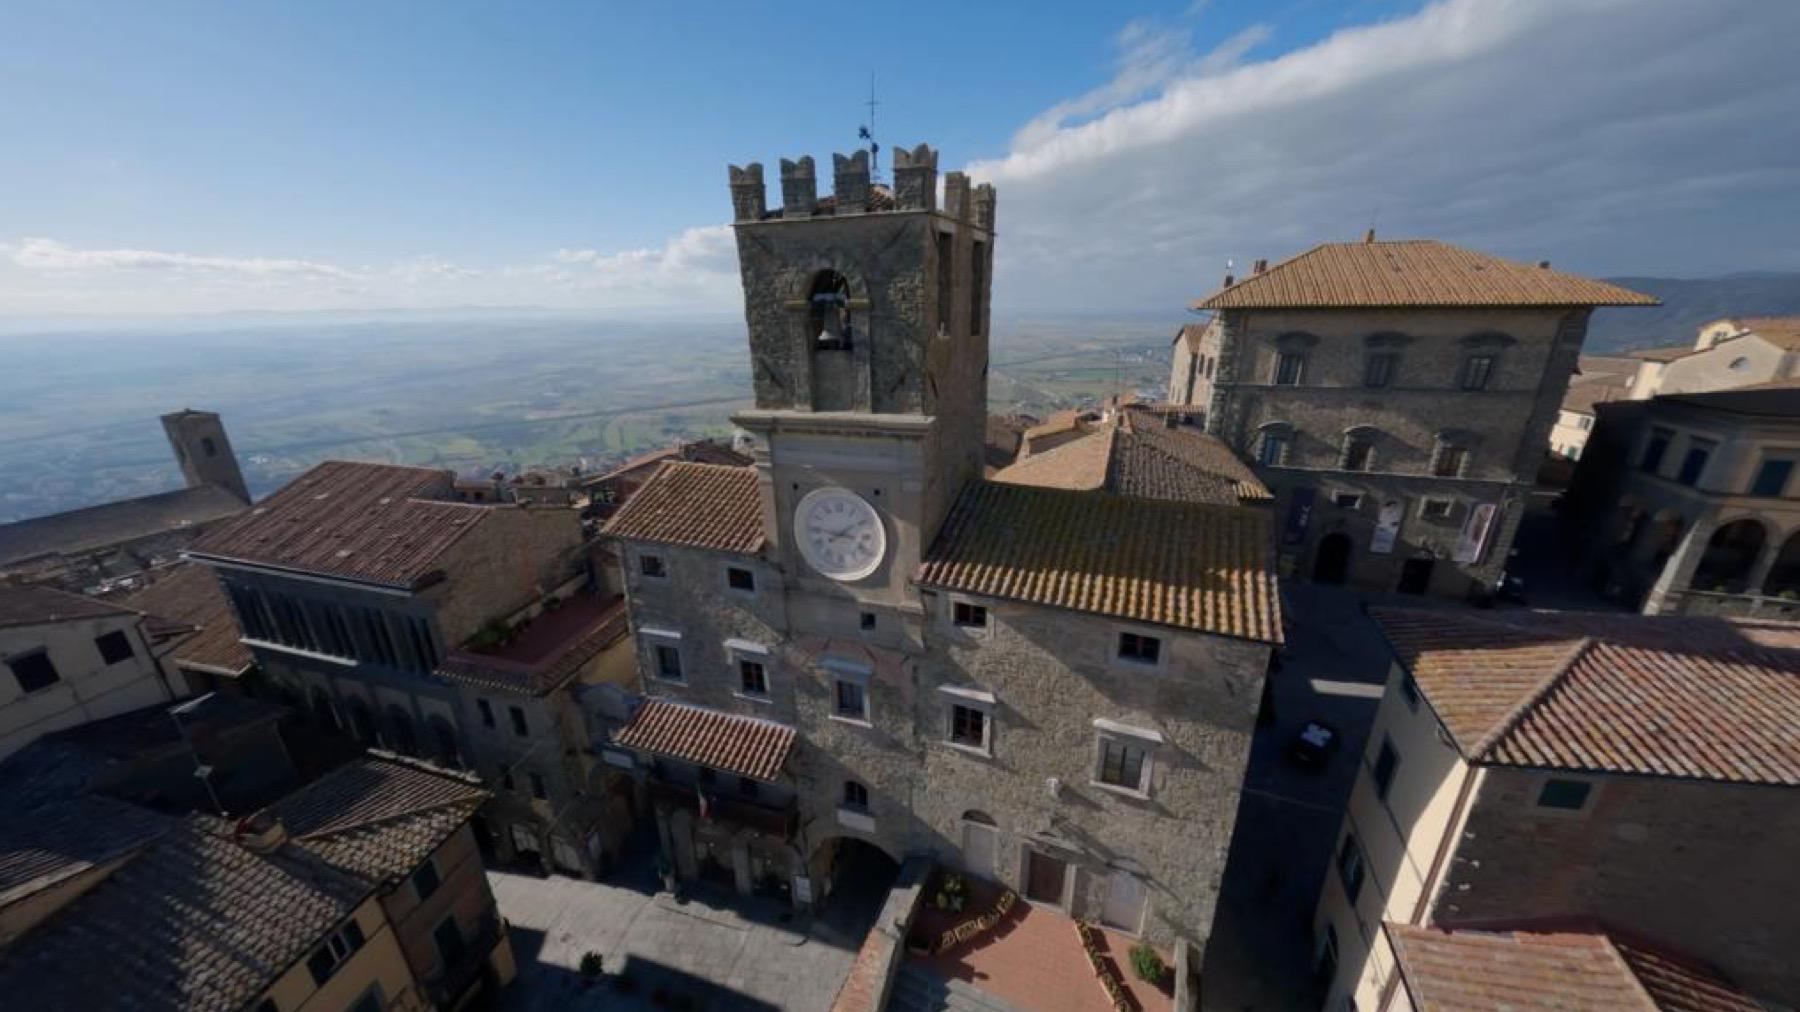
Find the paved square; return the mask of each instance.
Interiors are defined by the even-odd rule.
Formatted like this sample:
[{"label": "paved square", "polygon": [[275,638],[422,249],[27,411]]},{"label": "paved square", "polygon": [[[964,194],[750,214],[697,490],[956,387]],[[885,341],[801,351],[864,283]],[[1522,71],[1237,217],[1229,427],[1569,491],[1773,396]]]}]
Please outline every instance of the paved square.
[{"label": "paved square", "polygon": [[[683,903],[638,878],[622,884],[488,872],[501,914],[509,923],[520,975],[501,995],[498,1007],[509,1012],[549,1012],[564,1009],[792,1010],[826,1012],[850,967],[874,911],[849,902],[816,920],[779,921],[780,905],[764,900],[745,900],[702,885]],[[579,974],[580,959],[589,950],[602,953],[606,977],[593,982]],[[630,984],[629,992],[616,986],[611,978],[622,969]]]}]

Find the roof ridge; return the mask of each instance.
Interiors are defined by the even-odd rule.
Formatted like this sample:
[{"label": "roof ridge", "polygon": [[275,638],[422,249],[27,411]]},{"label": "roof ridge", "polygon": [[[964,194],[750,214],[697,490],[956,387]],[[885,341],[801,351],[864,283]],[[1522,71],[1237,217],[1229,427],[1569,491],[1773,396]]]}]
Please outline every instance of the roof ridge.
[{"label": "roof ridge", "polygon": [[1486,732],[1471,746],[1470,759],[1479,759],[1520,723],[1523,719],[1595,644],[1597,640],[1592,636],[1582,636],[1575,644],[1569,655],[1512,706],[1493,727]]},{"label": "roof ridge", "polygon": [[742,721],[756,723],[780,729],[797,731],[795,725],[788,724],[769,718],[748,714],[741,714],[667,696],[647,696],[642,705],[647,706],[654,703]]},{"label": "roof ridge", "polygon": [[1603,950],[1628,981],[1637,995],[1642,999],[1647,1012],[1661,1012],[1662,1007],[1649,992],[1648,988],[1635,969],[1619,950],[1617,944],[1609,931],[1602,926],[1595,932],[1601,940]]},{"label": "roof ridge", "polygon": [[[445,780],[459,782],[469,789],[455,796],[417,804],[397,811],[389,811],[360,821],[329,823],[323,828],[293,836],[294,841],[317,840],[476,800],[489,793],[473,773],[442,768],[421,759],[379,749],[370,749],[365,752],[364,762],[372,759],[374,763],[393,766]],[[268,810],[275,812],[284,801],[303,793],[311,787],[328,783],[332,777],[347,775],[361,764],[353,762],[344,765],[330,775],[296,791],[269,806]]]}]

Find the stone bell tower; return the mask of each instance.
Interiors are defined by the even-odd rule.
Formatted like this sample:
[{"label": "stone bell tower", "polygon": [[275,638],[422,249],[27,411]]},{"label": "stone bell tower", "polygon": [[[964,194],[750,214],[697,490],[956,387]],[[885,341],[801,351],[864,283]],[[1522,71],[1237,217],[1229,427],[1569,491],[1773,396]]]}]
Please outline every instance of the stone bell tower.
[{"label": "stone bell tower", "polygon": [[862,582],[863,589],[898,585],[965,481],[981,476],[996,194],[990,185],[973,186],[959,171],[946,174],[939,206],[938,153],[924,145],[894,151],[893,188],[871,185],[868,152],[832,156],[833,193],[820,198],[813,158],[780,161],[781,207],[769,209],[761,164],[729,168],[756,405],[737,420],[764,442],[768,534],[778,547],[788,539],[792,500],[824,482],[857,485],[894,528],[894,565]]},{"label": "stone bell tower", "polygon": [[161,421],[188,486],[217,485],[230,491],[249,504],[251,498],[219,415],[212,412],[185,409],[161,416]]}]

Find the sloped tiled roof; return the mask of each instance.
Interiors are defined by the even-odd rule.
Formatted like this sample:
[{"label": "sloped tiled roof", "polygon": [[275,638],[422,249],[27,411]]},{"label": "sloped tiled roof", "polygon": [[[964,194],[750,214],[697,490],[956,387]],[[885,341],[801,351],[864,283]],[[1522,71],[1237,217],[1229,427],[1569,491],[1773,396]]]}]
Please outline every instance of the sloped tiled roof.
[{"label": "sloped tiled roof", "polygon": [[1106,490],[1133,497],[1230,506],[1243,501],[1269,499],[1267,488],[1218,439],[1193,430],[1169,430],[1154,418],[1138,423],[1111,421],[1072,441],[1030,455],[995,473],[991,480],[1002,483],[1077,490]]},{"label": "sloped tiled roof", "polygon": [[313,948],[371,892],[370,885],[290,846],[261,855],[231,840],[231,829],[213,818],[194,816],[178,821],[100,883],[0,952],[0,993],[10,1009],[131,1009],[143,1012],[237,1012]]},{"label": "sloped tiled roof", "polygon": [[1280,610],[1271,559],[1269,520],[1263,510],[1131,498],[1106,492],[1083,492],[974,481],[963,489],[915,577],[921,585],[1267,642],[1281,640]]},{"label": "sloped tiled roof", "polygon": [[134,614],[133,610],[110,602],[35,585],[0,585],[0,627],[46,624],[115,616],[128,616]]},{"label": "sloped tiled roof", "polygon": [[1790,350],[1800,349],[1800,315],[1767,317],[1750,317],[1734,318],[1736,322],[1746,330],[1780,347]]},{"label": "sloped tiled roof", "polygon": [[371,752],[275,803],[268,811],[281,819],[294,845],[303,848],[339,870],[379,882],[408,874],[464,825],[489,795],[474,776],[436,768],[417,760]]},{"label": "sloped tiled roof", "polygon": [[1596,405],[1629,397],[1629,386],[1611,376],[1601,376],[1586,381],[1573,383],[1568,387],[1561,405],[1561,410],[1590,415],[1594,414]]},{"label": "sloped tiled roof", "polygon": [[1762,1006],[1709,971],[1693,963],[1620,941],[1601,931],[1503,931],[1427,928],[1391,923],[1385,925],[1404,984],[1417,1012],[1742,1012],[1759,1012]]},{"label": "sloped tiled roof", "polygon": [[313,468],[239,517],[199,538],[189,549],[193,557],[265,565],[408,589],[435,572],[437,560],[456,542],[501,507],[445,501],[453,494],[453,476],[447,471],[360,462],[328,461]]},{"label": "sloped tiled roof", "polygon": [[755,468],[687,462],[666,462],[604,526],[602,533],[621,538],[747,554],[758,552],[764,543],[761,501]]},{"label": "sloped tiled roof", "polygon": [[123,599],[123,603],[149,614],[152,620],[163,620],[164,624],[192,629],[191,633],[183,636],[169,656],[179,666],[206,672],[237,676],[248,670],[255,662],[251,653],[240,641],[241,631],[215,571],[210,566],[191,562],[178,565],[145,588]]},{"label": "sloped tiled roof", "polygon": [[1243,279],[1194,304],[1193,308],[1212,310],[1272,308],[1626,306],[1657,306],[1658,300],[1605,282],[1506,260],[1432,239],[1324,244]]},{"label": "sloped tiled roof", "polygon": [[209,484],[164,492],[0,525],[0,566],[49,555],[76,555],[176,530],[201,528],[244,511],[249,505],[225,487]]},{"label": "sloped tiled roof", "polygon": [[1648,774],[1750,783],[1800,784],[1800,624],[1712,619],[1536,612],[1470,614],[1434,609],[1372,608],[1370,613],[1465,756],[1475,762],[1584,771]]},{"label": "sloped tiled roof", "polygon": [[[16,903],[48,887],[142,847],[169,829],[173,820],[150,810],[96,795],[83,795],[42,805],[26,812],[11,808],[0,815],[0,908]],[[9,796],[6,800],[10,804],[18,800]]]},{"label": "sloped tiled roof", "polygon": [[661,698],[646,699],[628,723],[614,735],[614,745],[689,761],[714,769],[766,781],[777,779],[794,744],[794,729],[772,721],[732,714]]}]

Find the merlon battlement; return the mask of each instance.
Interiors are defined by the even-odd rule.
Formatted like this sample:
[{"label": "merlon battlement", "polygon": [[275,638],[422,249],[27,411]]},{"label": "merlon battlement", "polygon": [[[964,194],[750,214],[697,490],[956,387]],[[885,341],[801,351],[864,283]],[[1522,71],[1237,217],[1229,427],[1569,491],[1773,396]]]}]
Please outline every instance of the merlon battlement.
[{"label": "merlon battlement", "polygon": [[[816,164],[811,156],[780,160],[781,207],[769,209],[762,163],[727,167],[735,221],[746,222],[776,219],[797,219],[901,210],[938,211],[938,152],[923,143],[911,149],[902,147],[893,150],[893,188],[871,184],[869,151],[832,155],[833,195],[821,199],[818,195]],[[944,214],[992,230],[994,221],[995,190],[989,183],[971,187],[965,173],[951,172],[944,177]]]}]

